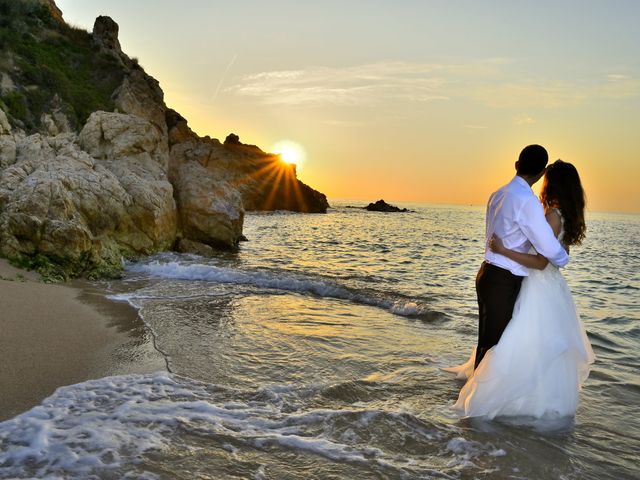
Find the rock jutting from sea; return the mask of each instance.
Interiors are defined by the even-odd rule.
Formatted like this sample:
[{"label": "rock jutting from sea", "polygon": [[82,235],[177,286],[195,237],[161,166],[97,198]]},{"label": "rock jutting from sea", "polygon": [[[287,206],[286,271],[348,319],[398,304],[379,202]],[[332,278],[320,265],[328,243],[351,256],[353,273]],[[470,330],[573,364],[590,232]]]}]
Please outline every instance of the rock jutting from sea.
[{"label": "rock jutting from sea", "polygon": [[411,212],[406,208],[400,208],[396,206],[387,203],[382,199],[373,203],[369,203],[364,209],[368,211],[387,212]]},{"label": "rock jutting from sea", "polygon": [[142,69],[138,62],[122,52],[118,39],[118,25],[110,17],[97,17],[92,34],[66,25],[53,0],[21,0],[4,4],[0,10],[0,194],[0,254],[18,264],[57,277],[116,275],[121,270],[122,258],[174,249],[207,253],[213,248],[234,249],[241,239],[245,210],[288,210],[325,213],[328,206],[326,197],[297,179],[295,168],[257,147],[241,143],[238,135],[230,134],[224,142],[195,134],[181,115],[166,106],[159,83]]}]

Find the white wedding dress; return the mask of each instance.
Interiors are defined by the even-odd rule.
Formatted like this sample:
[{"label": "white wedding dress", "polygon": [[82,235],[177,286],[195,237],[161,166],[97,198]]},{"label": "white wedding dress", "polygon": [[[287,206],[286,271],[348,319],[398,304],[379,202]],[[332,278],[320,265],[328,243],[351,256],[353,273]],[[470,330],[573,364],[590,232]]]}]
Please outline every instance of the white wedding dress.
[{"label": "white wedding dress", "polygon": [[[453,408],[466,417],[526,416],[539,418],[573,416],[577,407],[579,390],[589,374],[590,364],[594,362],[594,354],[574,304],[568,285],[558,268],[549,263],[544,270],[530,270],[529,276],[524,279],[514,309],[513,315],[498,344],[491,348],[474,372],[475,349],[468,361],[463,365],[445,369],[467,380]],[[558,237],[562,241],[563,230]]]}]

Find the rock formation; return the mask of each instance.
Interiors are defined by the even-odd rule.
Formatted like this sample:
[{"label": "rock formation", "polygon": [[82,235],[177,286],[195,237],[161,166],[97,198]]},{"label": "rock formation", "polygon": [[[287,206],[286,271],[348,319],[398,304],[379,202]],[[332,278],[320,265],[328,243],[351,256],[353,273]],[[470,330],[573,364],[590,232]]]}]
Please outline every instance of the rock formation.
[{"label": "rock formation", "polygon": [[62,11],[56,5],[54,0],[42,0],[42,2],[49,10],[52,18],[56,21],[60,22],[64,22],[63,17]]},{"label": "rock formation", "polygon": [[258,146],[242,144],[236,134],[229,134],[224,143],[207,137],[201,138],[194,134],[188,127],[185,120],[172,110],[167,117],[167,123],[169,127],[170,161],[170,177],[175,184],[185,170],[182,166],[186,164],[197,163],[199,168],[192,167],[189,172],[198,173],[222,180],[231,188],[237,190],[240,194],[242,204],[246,210],[290,210],[311,213],[325,213],[329,203],[324,195],[314,190],[296,178],[295,167],[282,161],[278,155],[265,153]]},{"label": "rock formation", "polygon": [[119,27],[117,23],[114,20],[107,16],[98,16],[95,21],[93,31],[92,33],[94,42],[102,49],[109,51],[121,52],[121,47],[118,39]]},{"label": "rock formation", "polygon": [[368,204],[364,209],[368,211],[389,212],[409,212],[409,210],[405,208],[400,208],[396,206],[391,205],[387,203],[382,199],[372,203]]},{"label": "rock formation", "polygon": [[60,276],[115,274],[119,268],[121,255],[148,253],[170,248],[174,243],[177,231],[177,217],[172,185],[168,182],[162,156],[158,155],[158,144],[161,140],[154,127],[144,120],[131,115],[95,111],[80,134],[62,134],[52,137],[37,133],[32,135],[5,133],[0,138],[2,165],[0,173],[0,247],[4,256],[37,265],[49,259]]},{"label": "rock formation", "polygon": [[[29,42],[19,38],[0,47],[0,248],[0,254],[26,266],[35,267],[53,276],[101,275],[118,274],[122,257],[151,253],[172,248],[210,255],[214,248],[235,248],[243,238],[242,229],[245,210],[287,209],[306,212],[325,212],[328,205],[325,196],[297,180],[295,168],[254,146],[242,144],[237,135],[230,135],[224,143],[208,137],[199,137],[189,128],[185,119],[165,105],[160,85],[120,49],[117,23],[105,16],[97,17],[92,35],[67,26],[53,0],[21,0],[8,6],[14,11],[6,24],[28,31]],[[20,56],[30,49],[38,52],[50,38],[56,38],[59,47],[49,68],[45,61],[35,69]],[[57,91],[51,82],[37,83],[47,68],[62,86],[86,77],[88,81]],[[86,70],[83,78],[74,74],[79,65]],[[82,91],[84,102],[68,93]]]}]

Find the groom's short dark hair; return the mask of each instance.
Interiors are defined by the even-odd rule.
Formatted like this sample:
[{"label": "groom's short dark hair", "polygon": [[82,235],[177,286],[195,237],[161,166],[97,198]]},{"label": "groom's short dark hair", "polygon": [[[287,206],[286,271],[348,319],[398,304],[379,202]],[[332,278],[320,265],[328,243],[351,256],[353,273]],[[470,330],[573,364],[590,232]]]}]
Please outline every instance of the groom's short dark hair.
[{"label": "groom's short dark hair", "polygon": [[526,147],[521,151],[517,164],[517,174],[519,175],[534,176],[540,174],[546,166],[548,162],[548,154],[545,148],[539,145],[534,144]]}]

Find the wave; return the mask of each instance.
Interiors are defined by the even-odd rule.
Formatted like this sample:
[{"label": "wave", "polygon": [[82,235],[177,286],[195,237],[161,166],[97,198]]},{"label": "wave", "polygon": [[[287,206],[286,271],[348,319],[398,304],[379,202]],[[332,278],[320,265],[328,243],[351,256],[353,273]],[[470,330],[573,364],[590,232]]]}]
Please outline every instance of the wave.
[{"label": "wave", "polygon": [[[388,294],[370,290],[355,290],[329,281],[316,279],[290,273],[262,271],[245,271],[212,265],[202,264],[189,264],[176,261],[166,261],[154,260],[146,263],[131,263],[126,265],[126,270],[133,273],[145,274],[150,276],[159,278],[245,285],[268,289],[314,295],[325,298],[334,298],[382,308],[400,316],[434,320],[444,317],[443,313],[430,309],[424,301],[414,299],[395,293]],[[118,300],[129,300],[137,298],[135,293],[113,295],[109,297]]]},{"label": "wave", "polygon": [[236,453],[241,450],[244,458],[252,452],[268,451],[274,462],[278,460],[273,451],[283,451],[286,456],[311,454],[333,461],[393,477],[434,476],[438,478],[452,478],[445,473],[431,470],[432,461],[407,458],[394,451],[407,437],[425,453],[449,456],[451,466],[478,456],[489,457],[505,454],[492,445],[464,441],[455,429],[426,422],[409,414],[370,409],[347,408],[339,410],[305,406],[304,399],[315,394],[308,387],[276,386],[253,390],[234,389],[200,382],[164,372],[154,374],[108,377],[61,388],[35,408],[0,424],[0,464],[3,478],[113,478],[159,478],[149,470],[162,471],[165,464],[158,466],[157,462],[176,462],[180,467],[185,459],[171,457],[176,450],[197,451],[205,446],[227,463],[237,461]]}]

